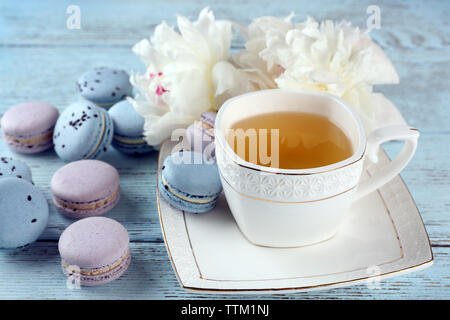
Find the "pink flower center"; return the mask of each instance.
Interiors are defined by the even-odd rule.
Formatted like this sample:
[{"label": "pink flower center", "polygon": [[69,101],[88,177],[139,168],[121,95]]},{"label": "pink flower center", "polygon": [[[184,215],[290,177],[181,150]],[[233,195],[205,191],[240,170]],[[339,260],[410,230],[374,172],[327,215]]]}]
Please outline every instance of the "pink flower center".
[{"label": "pink flower center", "polygon": [[164,86],[158,85],[155,92],[158,96],[160,96],[164,93],[169,91],[167,90],[163,87]]},{"label": "pink flower center", "polygon": [[[158,84],[156,88],[155,93],[158,97],[159,96],[163,95],[163,93],[168,92],[162,85]],[[163,76],[163,74],[162,72],[157,72],[159,73],[149,73],[150,80],[151,79],[156,79],[154,78],[159,77]]]},{"label": "pink flower center", "polygon": [[161,72],[157,72],[159,73],[154,74],[156,73],[149,73],[150,80],[151,79],[153,79],[158,76],[159,77],[160,77],[164,74]]}]

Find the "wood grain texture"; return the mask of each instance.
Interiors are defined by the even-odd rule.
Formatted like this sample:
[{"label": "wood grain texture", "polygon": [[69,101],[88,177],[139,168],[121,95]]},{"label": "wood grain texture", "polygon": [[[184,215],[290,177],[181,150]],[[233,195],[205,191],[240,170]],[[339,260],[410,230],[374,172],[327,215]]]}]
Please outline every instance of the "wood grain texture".
[{"label": "wood grain texture", "polygon": [[[350,20],[354,25],[365,27],[367,5],[378,4],[381,10],[381,29],[372,31],[371,35],[384,49],[396,67],[401,79],[401,85],[378,87],[401,111],[408,122],[422,131],[417,155],[402,174],[417,204],[429,233],[435,256],[435,264],[426,270],[381,282],[381,290],[370,290],[364,285],[346,288],[299,294],[264,296],[245,296],[246,298],[319,299],[367,299],[448,298],[450,294],[450,217],[450,170],[448,164],[450,157],[450,114],[448,110],[450,67],[450,27],[447,21],[450,13],[450,2],[446,1],[331,1],[271,1],[267,0],[197,1],[174,0],[152,1],[76,1],[81,9],[81,30],[66,29],[67,7],[73,1],[21,1],[5,0],[0,2],[0,117],[11,105],[28,100],[43,100],[54,104],[61,110],[78,98],[75,88],[76,79],[90,67],[103,65],[116,66],[129,70],[141,70],[143,66],[131,50],[133,44],[152,33],[156,25],[163,20],[175,25],[177,13],[194,18],[203,7],[210,5],[218,18],[234,20],[247,25],[253,18],[264,15],[286,16],[292,11],[297,13],[295,20],[300,22],[309,14],[317,19]],[[110,299],[142,299],[165,298],[196,299],[217,297],[188,292],[180,288],[170,265],[162,239],[156,207],[155,190],[156,154],[139,158],[127,157],[111,149],[103,159],[117,167],[121,177],[122,201],[109,215],[124,224],[129,231],[132,242],[133,264],[124,277],[104,287],[68,291],[59,264],[57,243],[60,233],[73,221],[63,217],[51,206],[49,226],[36,244],[24,251],[10,253],[0,252],[0,299]],[[31,166],[35,182],[50,202],[49,184],[52,175],[63,163],[52,150],[35,156],[14,155],[0,139],[0,154],[20,158]],[[391,143],[385,147],[391,157],[400,149],[401,144]],[[234,52],[243,46],[243,39],[237,35],[232,46]],[[229,298],[243,298],[240,296],[225,296]]]},{"label": "wood grain texture", "polygon": [[0,255],[0,263],[2,267],[0,275],[0,299],[12,298],[27,299],[117,299],[173,299],[211,299],[215,298],[230,299],[269,299],[273,298],[282,299],[370,299],[374,298],[393,299],[412,299],[425,297],[439,299],[448,298],[449,280],[448,269],[450,265],[447,248],[434,248],[436,262],[431,268],[406,275],[382,281],[379,285],[379,289],[369,289],[365,284],[351,287],[291,294],[261,295],[213,295],[184,290],[180,288],[162,243],[132,243],[131,252],[133,259],[129,269],[121,278],[104,286],[84,288],[71,290],[66,287],[66,279],[62,274],[56,242],[38,242],[24,251]]}]

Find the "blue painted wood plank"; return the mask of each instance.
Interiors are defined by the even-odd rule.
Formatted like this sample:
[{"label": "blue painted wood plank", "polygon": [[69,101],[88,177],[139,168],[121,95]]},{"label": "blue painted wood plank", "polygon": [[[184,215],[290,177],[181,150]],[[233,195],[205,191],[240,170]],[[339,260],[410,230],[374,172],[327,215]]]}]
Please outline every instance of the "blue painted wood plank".
[{"label": "blue painted wood plank", "polygon": [[[181,14],[194,19],[203,7],[210,6],[218,19],[231,19],[247,25],[254,18],[266,15],[285,16],[292,12],[296,13],[296,21],[304,20],[308,15],[320,20],[326,19],[351,21],[354,25],[365,28],[368,15],[366,11],[369,5],[378,5],[381,11],[381,29],[373,31],[376,40],[387,47],[442,47],[448,44],[450,27],[447,23],[450,2],[438,0],[426,1],[380,1],[364,0],[360,1],[348,0],[337,1],[329,0],[318,1],[292,0],[280,2],[269,0],[244,1],[238,0],[225,1],[215,0],[199,0],[195,1],[175,0],[136,0],[131,4],[118,0],[100,0],[96,1],[80,0],[75,3],[70,0],[54,0],[42,1],[24,0],[19,2],[14,0],[3,0],[0,4],[0,40],[5,44],[36,44],[57,45],[72,44],[91,45],[100,44],[129,45],[134,43],[142,37],[149,36],[154,27],[164,19],[170,24],[174,24],[176,20],[175,14]],[[70,30],[66,28],[67,6],[77,4],[81,10],[81,30]]]}]

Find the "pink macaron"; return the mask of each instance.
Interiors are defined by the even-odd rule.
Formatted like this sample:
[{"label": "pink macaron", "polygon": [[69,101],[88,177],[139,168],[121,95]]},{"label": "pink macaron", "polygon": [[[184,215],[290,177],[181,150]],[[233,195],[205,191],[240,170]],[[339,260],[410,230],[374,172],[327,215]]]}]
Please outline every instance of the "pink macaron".
[{"label": "pink macaron", "polygon": [[97,160],[80,160],[68,164],[62,167],[55,172],[51,180],[51,187],[53,202],[58,211],[67,216],[73,218],[82,218],[101,215],[111,210],[118,203],[120,198],[119,175],[116,169],[112,166],[105,162]]},{"label": "pink macaron", "polygon": [[187,128],[186,132],[186,136],[189,143],[192,151],[203,153],[208,159],[212,158],[213,160],[215,157],[214,132],[214,125],[216,116],[216,112],[205,112],[201,114],[200,118]]},{"label": "pink macaron", "polygon": [[59,114],[57,109],[53,105],[43,102],[28,102],[15,105],[6,111],[1,120],[1,126],[3,133],[4,140],[10,148],[20,153],[38,153],[53,147],[53,130]]},{"label": "pink macaron", "polygon": [[59,240],[58,247],[61,258],[62,269],[65,275],[71,278],[73,284],[78,284],[84,286],[92,286],[105,284],[119,278],[127,269],[130,264],[131,258],[129,244],[129,236],[127,230],[118,222],[112,219],[104,217],[90,217],[76,222],[65,229]]}]

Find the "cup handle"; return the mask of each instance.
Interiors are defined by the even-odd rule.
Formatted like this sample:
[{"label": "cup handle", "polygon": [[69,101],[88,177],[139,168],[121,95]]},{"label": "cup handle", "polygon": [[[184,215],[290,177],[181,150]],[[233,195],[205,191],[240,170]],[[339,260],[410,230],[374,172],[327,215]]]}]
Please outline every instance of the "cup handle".
[{"label": "cup handle", "polygon": [[417,142],[420,134],[417,129],[406,125],[393,125],[381,128],[374,131],[367,137],[367,146],[366,155],[372,162],[376,163],[378,159],[377,153],[381,144],[391,140],[404,140],[405,142],[403,148],[397,156],[388,164],[383,167],[375,174],[366,180],[360,183],[354,195],[354,201],[368,194],[384,185],[392,179],[402,171],[412,158],[415,153],[417,146]]}]

